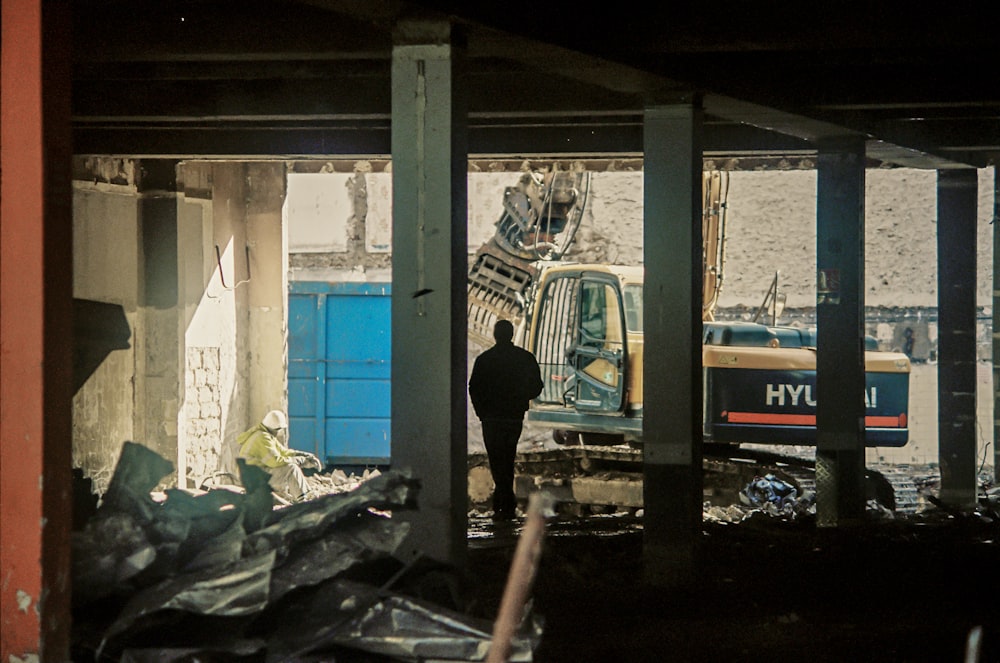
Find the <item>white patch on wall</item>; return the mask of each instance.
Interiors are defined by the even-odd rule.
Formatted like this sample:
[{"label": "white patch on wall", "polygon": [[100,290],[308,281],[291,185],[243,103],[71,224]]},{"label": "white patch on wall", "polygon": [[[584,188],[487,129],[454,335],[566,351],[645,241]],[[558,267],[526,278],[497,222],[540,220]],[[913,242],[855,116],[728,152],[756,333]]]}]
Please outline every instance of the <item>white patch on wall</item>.
[{"label": "white patch on wall", "polygon": [[[502,211],[504,188],[516,185],[520,173],[471,173],[468,180],[468,253],[474,253],[493,235],[496,222]],[[368,209],[366,219],[366,252],[371,253],[389,253],[391,249],[392,227],[392,179],[390,173],[366,174]]]},{"label": "white patch on wall", "polygon": [[470,173],[468,180],[468,253],[473,254],[494,235],[496,223],[503,213],[503,195],[506,188],[515,186],[522,174],[509,172],[487,173]]},{"label": "white patch on wall", "polygon": [[374,173],[365,175],[367,192],[368,209],[365,223],[366,251],[370,253],[387,253],[391,252],[392,228],[392,178],[391,173]]},{"label": "white patch on wall", "polygon": [[354,175],[337,173],[319,174],[288,174],[286,203],[284,208],[285,220],[288,231],[289,253],[314,253],[347,252],[348,246],[349,224],[354,213],[354,206],[349,181]]}]

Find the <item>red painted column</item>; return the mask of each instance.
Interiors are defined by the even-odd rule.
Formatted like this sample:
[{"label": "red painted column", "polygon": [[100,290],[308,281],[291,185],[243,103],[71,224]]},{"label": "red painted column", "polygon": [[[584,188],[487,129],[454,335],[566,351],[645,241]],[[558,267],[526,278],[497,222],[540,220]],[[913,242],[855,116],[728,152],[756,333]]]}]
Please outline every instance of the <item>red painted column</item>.
[{"label": "red painted column", "polygon": [[72,254],[70,88],[69,4],[65,1],[35,0],[3,0],[0,93],[0,661],[36,656],[43,661],[69,661],[71,485],[72,321]]}]

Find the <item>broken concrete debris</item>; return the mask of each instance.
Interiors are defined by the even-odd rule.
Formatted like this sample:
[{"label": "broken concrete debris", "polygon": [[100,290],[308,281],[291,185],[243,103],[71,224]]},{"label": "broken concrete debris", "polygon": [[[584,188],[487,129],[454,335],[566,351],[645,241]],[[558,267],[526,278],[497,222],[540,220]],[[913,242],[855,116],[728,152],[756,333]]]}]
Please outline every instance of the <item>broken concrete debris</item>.
[{"label": "broken concrete debris", "polygon": [[767,474],[762,477],[755,477],[741,492],[739,496],[742,504],[750,506],[761,506],[768,503],[776,505],[779,509],[794,505],[798,499],[798,492],[794,485],[777,478],[774,474]]},{"label": "broken concrete debris", "polygon": [[[73,661],[307,661],[354,660],[363,653],[399,660],[483,661],[490,646],[492,623],[463,614],[458,606],[441,606],[407,593],[408,587],[427,589],[428,577],[437,582],[454,571],[418,558],[405,564],[394,556],[409,531],[409,524],[392,513],[415,508],[420,482],[400,471],[375,474],[345,492],[331,492],[294,505],[276,507],[263,469],[240,464],[241,487],[190,491],[174,489],[152,493],[161,480],[173,470],[172,464],[139,443],[125,442],[108,490],[94,514],[73,533]],[[529,613],[512,641],[513,661],[530,661],[541,637],[540,623]]]}]

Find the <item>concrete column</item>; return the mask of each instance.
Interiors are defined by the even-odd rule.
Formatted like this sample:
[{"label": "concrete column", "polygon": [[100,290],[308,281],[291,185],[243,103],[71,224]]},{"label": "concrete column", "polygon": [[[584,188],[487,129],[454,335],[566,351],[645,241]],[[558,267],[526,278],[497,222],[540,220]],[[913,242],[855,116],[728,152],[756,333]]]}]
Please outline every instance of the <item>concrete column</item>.
[{"label": "concrete column", "polygon": [[973,169],[938,171],[938,220],[937,224],[939,341],[938,346],[939,460],[941,471],[941,500],[960,509],[975,506],[977,497],[976,442],[976,340],[977,172]]},{"label": "concrete column", "polygon": [[1000,194],[1000,168],[994,167],[993,214],[991,221],[993,232],[993,285],[992,332],[993,395],[994,407],[993,421],[994,481],[1000,481]]},{"label": "concrete column", "polygon": [[643,436],[644,458],[644,572],[649,582],[663,586],[688,584],[693,578],[702,516],[702,429],[703,405],[701,347],[702,325],[702,150],[702,111],[699,103],[689,98],[674,104],[648,107],[644,119],[644,338]]},{"label": "concrete column", "polygon": [[143,203],[138,187],[136,162],[127,158],[75,158],[73,201],[73,276],[75,297],[122,306],[130,334],[127,342],[131,347],[112,351],[100,364],[74,396],[73,429],[73,465],[80,468],[93,482],[93,489],[100,494],[106,490],[125,440],[142,440],[146,431],[135,428],[139,424],[145,425],[145,417],[138,416],[136,384],[137,346],[145,347],[145,343],[137,342],[135,332],[145,326],[139,323],[143,309],[139,302],[145,296],[141,290],[144,279],[140,220]]},{"label": "concrete column", "polygon": [[391,390],[392,468],[409,470],[422,482],[418,511],[400,514],[413,524],[406,546],[410,555],[420,552],[438,560],[464,566],[467,531],[467,319],[466,306],[467,167],[466,116],[459,94],[462,54],[447,23],[413,21],[398,26],[392,60],[392,151],[393,191],[392,274],[392,386]]},{"label": "concrete column", "polygon": [[819,145],[817,168],[817,440],[816,458],[817,526],[848,525],[863,518],[866,504],[864,482],[865,442],[864,293],[865,152],[863,140],[848,139]]},{"label": "concrete column", "polygon": [[177,418],[182,356],[179,323],[181,314],[178,295],[178,239],[176,173],[176,160],[151,160],[139,162],[137,168],[141,174],[137,180],[139,199],[138,204],[140,301],[134,336],[136,345],[136,441],[173,461],[180,476],[184,476],[183,460],[178,453]]},{"label": "concrete column", "polygon": [[69,661],[70,619],[71,444],[73,373],[72,251],[70,93],[70,15],[67,1],[4,0],[0,17],[3,48],[0,57],[0,171],[0,346],[0,558],[0,660]]},{"label": "concrete column", "polygon": [[249,252],[234,250],[235,262],[241,272],[247,262],[249,321],[248,338],[251,356],[249,405],[253,417],[260,417],[272,408],[287,411],[287,303],[288,281],[287,234],[283,224],[282,210],[285,196],[285,162],[245,164],[246,242]]}]

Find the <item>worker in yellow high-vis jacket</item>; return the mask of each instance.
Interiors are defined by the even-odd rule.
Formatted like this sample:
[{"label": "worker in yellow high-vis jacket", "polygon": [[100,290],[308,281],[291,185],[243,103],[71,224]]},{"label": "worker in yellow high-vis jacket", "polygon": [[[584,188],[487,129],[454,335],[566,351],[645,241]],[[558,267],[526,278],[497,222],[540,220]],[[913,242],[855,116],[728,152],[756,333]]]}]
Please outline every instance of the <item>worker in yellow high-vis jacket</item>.
[{"label": "worker in yellow high-vis jacket", "polygon": [[308,496],[309,486],[303,470],[314,469],[318,471],[322,470],[322,464],[316,455],[307,452],[291,449],[287,444],[288,426],[286,414],[279,410],[272,410],[266,414],[260,423],[238,436],[239,457],[245,459],[247,463],[265,469],[270,475],[269,484],[274,492],[287,501],[294,502],[302,501]]}]

